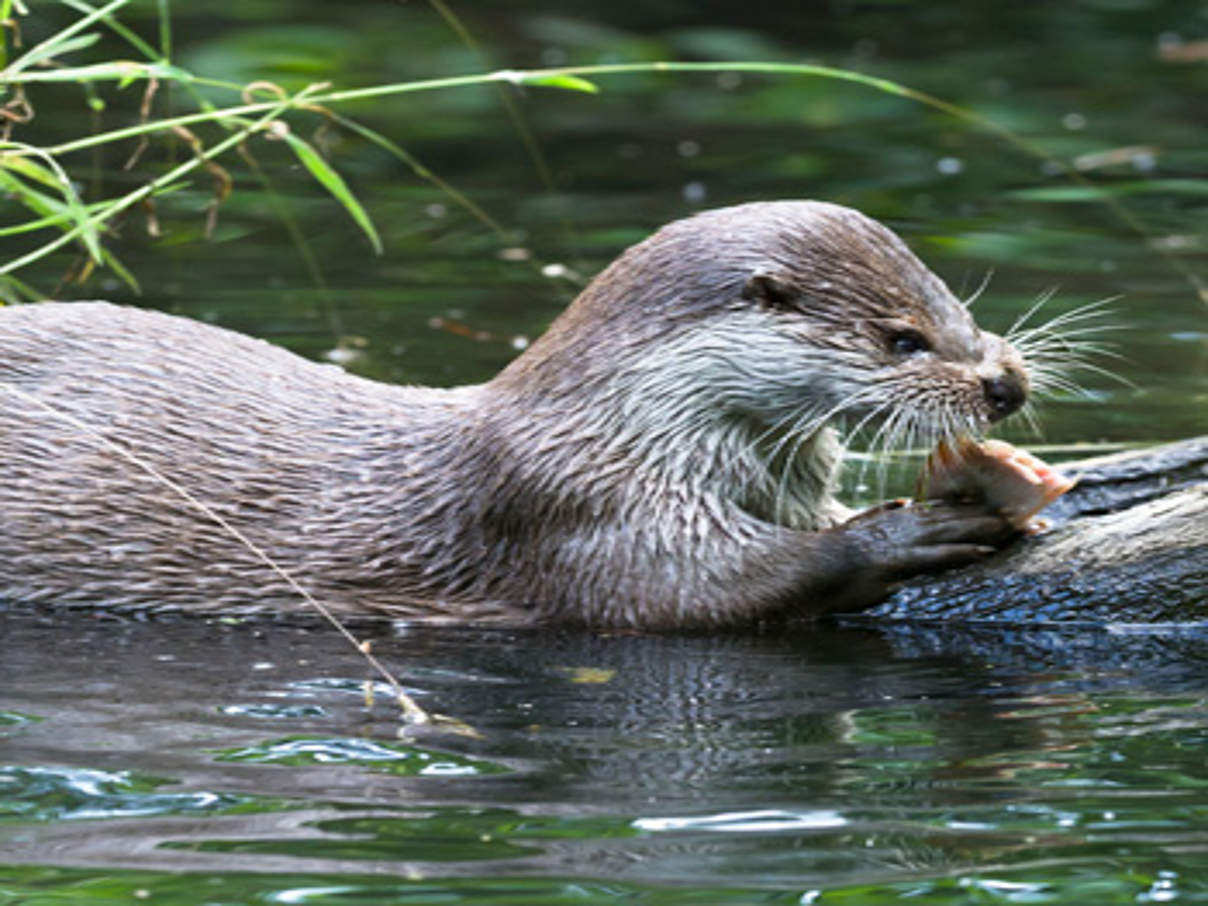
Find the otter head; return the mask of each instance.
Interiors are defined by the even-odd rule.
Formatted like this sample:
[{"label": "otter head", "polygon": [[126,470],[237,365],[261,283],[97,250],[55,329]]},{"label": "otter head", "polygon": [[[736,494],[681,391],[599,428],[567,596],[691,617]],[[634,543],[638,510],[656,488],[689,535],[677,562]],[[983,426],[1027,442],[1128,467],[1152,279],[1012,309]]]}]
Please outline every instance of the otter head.
[{"label": "otter head", "polygon": [[[1001,337],[978,328],[964,304],[889,229],[852,209],[820,202],[771,202],[749,204],[706,212],[671,225],[627,253],[603,276],[629,283],[628,299],[610,299],[609,319],[623,318],[629,325],[624,335],[662,338],[652,362],[680,365],[679,379],[696,378],[713,394],[713,402],[790,432],[842,417],[851,425],[877,424],[884,443],[980,432],[1023,406],[1031,385],[1024,358]],[[657,294],[646,285],[660,274]]]},{"label": "otter head", "polygon": [[741,300],[769,322],[780,352],[787,353],[795,343],[823,367],[808,366],[814,406],[826,405],[833,414],[886,423],[890,434],[937,436],[979,432],[1019,409],[1027,400],[1031,382],[1023,357],[1003,338],[978,328],[964,304],[888,228],[853,210],[820,202],[788,203],[763,205],[762,260],[753,267],[740,292]]},{"label": "otter head", "polygon": [[530,420],[543,414],[584,425],[583,431],[556,431],[577,444],[588,431],[610,445],[663,461],[681,479],[690,450],[707,474],[728,458],[731,472],[803,468],[820,495],[828,485],[838,451],[823,426],[840,418],[851,428],[875,426],[874,444],[927,443],[944,435],[977,434],[1022,406],[1031,384],[1023,357],[1003,339],[979,329],[964,306],[887,228],[855,211],[832,204],[805,201],[756,203],[709,211],[671,224],[628,250],[596,278],[547,333],[497,378]]}]

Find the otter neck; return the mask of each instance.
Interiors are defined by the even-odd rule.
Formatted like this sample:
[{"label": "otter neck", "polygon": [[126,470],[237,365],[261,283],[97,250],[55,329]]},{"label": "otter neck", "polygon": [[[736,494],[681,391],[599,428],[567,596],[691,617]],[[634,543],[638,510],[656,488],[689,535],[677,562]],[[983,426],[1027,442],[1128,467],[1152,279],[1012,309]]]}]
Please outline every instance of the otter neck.
[{"label": "otter neck", "polygon": [[[545,380],[527,383],[498,379],[484,388],[490,401],[484,406],[495,426],[487,435],[502,437],[534,480],[556,492],[561,475],[567,488],[582,489],[582,476],[592,476],[594,492],[619,499],[636,495],[647,501],[717,501],[733,505],[761,521],[807,531],[830,527],[847,513],[832,497],[843,450],[834,430],[823,426],[804,436],[733,407],[709,380],[684,380],[682,367],[699,367],[700,357],[690,356],[677,362],[673,349],[663,343],[657,362],[639,360],[618,364],[606,372],[568,363],[544,361],[540,369]],[[550,380],[556,374],[568,375],[565,381]]]}]

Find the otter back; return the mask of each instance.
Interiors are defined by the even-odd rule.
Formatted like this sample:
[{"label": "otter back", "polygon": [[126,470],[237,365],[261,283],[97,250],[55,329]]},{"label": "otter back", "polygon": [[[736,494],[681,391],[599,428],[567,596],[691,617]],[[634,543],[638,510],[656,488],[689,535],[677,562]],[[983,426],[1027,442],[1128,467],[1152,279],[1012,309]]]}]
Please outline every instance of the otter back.
[{"label": "otter back", "polygon": [[981,429],[1021,406],[1029,387],[1026,367],[1010,343],[978,329],[964,307],[891,231],[853,210],[816,202],[769,202],[712,211],[670,225],[618,257],[526,352],[487,384],[449,389],[396,387],[365,380],[229,331],[173,316],[95,302],[0,307],[0,598],[65,605],[234,612],[298,610],[307,604],[219,522],[226,521],[334,611],[441,620],[554,621],[648,628],[731,625],[787,614],[808,617],[873,603],[897,577],[974,559],[1010,538],[1001,518],[985,511],[883,507],[854,517],[834,496],[842,449],[832,421],[877,425],[886,442],[917,442]]}]

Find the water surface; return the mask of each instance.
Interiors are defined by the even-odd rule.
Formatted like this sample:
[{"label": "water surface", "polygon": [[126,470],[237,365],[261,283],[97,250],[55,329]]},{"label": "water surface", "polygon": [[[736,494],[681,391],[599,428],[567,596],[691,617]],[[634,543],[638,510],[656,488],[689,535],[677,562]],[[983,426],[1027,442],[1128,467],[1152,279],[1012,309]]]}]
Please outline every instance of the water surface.
[{"label": "water surface", "polygon": [[715,637],[608,637],[574,633],[450,630],[374,631],[375,648],[425,707],[465,720],[477,737],[429,733],[400,738],[397,711],[382,694],[366,708],[363,663],[323,629],[282,623],[235,625],[196,620],[133,622],[73,615],[69,640],[57,615],[3,614],[6,645],[0,783],[0,891],[23,903],[46,896],[149,897],[171,903],[306,902],[676,903],[1089,902],[1208,902],[1204,636],[1093,633],[828,630]]}]

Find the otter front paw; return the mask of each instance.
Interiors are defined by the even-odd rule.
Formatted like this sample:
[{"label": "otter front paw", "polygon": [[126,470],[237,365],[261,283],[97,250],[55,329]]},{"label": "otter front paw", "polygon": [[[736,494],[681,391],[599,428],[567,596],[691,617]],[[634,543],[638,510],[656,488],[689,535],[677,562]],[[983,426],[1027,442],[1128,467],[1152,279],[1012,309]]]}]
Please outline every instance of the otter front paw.
[{"label": "otter front paw", "polygon": [[858,550],[867,570],[887,584],[919,574],[967,565],[995,551],[1017,537],[1020,532],[1007,519],[983,505],[939,501],[922,503],[896,500],[863,511],[838,528]]}]

